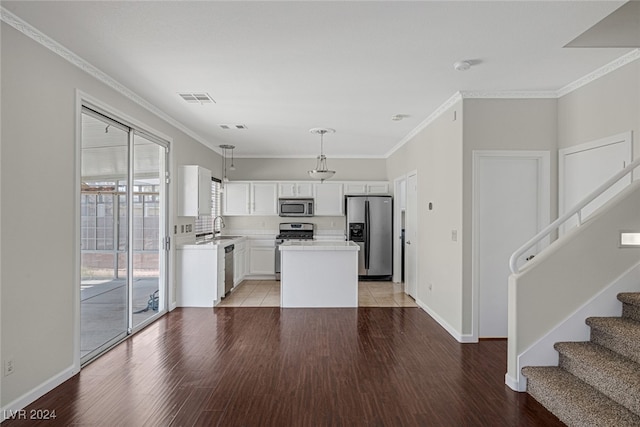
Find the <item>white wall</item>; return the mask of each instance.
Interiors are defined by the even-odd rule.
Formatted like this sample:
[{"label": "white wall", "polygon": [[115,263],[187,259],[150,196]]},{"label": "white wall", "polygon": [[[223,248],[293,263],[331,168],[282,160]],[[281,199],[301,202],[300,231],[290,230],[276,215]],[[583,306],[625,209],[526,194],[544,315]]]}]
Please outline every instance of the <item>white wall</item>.
[{"label": "white wall", "polygon": [[0,190],[2,197],[0,230],[2,303],[1,312],[1,354],[3,363],[10,356],[15,362],[15,373],[2,379],[1,403],[4,407],[73,368],[74,358],[74,326],[75,288],[79,274],[74,263],[77,242],[75,192],[76,107],[75,102],[77,89],[173,139],[173,171],[177,164],[200,164],[219,174],[220,159],[217,154],[39,44],[2,22],[1,44],[2,126],[1,133],[2,149]]},{"label": "white wall", "polygon": [[634,159],[640,155],[640,60],[636,60],[558,99],[558,144],[560,149],[573,146],[629,131],[633,131],[634,145]]},{"label": "white wall", "polygon": [[[451,238],[451,230],[458,230],[461,238],[463,210],[463,177],[462,102],[458,101],[387,159],[387,173],[390,181],[413,170],[418,170],[418,268],[417,300],[449,327],[458,332],[462,332],[462,250],[463,238],[454,243]],[[434,209],[430,212],[427,208],[429,202],[433,203]]]},{"label": "white wall", "polygon": [[[551,152],[552,164],[552,188],[551,217],[556,217],[556,184],[557,144],[556,140],[557,122],[557,101],[553,99],[463,99],[448,110],[410,141],[394,153],[387,161],[388,178],[392,180],[411,170],[418,170],[419,244],[418,299],[433,313],[455,330],[459,339],[472,334],[472,284],[471,280],[472,214],[472,154],[474,150],[547,150]],[[458,231],[458,242],[453,242],[451,236],[453,230]],[[433,201],[435,209],[429,212],[426,206]]]},{"label": "white wall", "polygon": [[[640,188],[637,183],[622,192],[581,226],[573,229],[530,262],[521,273],[511,276],[509,288],[509,337],[507,382],[514,388],[522,388],[518,358],[538,340],[576,312],[583,314],[579,309],[640,260],[640,249],[618,249],[619,230],[632,230],[640,228]],[[563,96],[558,99],[558,148],[566,148],[632,130],[634,139],[634,158],[640,156],[640,61],[636,60],[585,85]],[[577,336],[569,339],[582,339]]]},{"label": "white wall", "polygon": [[[285,158],[281,159],[269,158],[239,158],[234,161],[237,170],[227,172],[227,176],[231,180],[310,180],[307,171],[316,168],[316,158]],[[329,169],[337,171],[332,180],[342,181],[347,180],[386,180],[386,159],[331,158],[327,153],[327,161]]]},{"label": "white wall", "polygon": [[553,221],[557,216],[557,99],[464,99],[464,187],[463,240],[464,244],[463,259],[463,334],[472,334],[472,208],[473,186],[472,156],[474,150],[521,150],[549,151],[551,160],[551,188],[550,217]]}]

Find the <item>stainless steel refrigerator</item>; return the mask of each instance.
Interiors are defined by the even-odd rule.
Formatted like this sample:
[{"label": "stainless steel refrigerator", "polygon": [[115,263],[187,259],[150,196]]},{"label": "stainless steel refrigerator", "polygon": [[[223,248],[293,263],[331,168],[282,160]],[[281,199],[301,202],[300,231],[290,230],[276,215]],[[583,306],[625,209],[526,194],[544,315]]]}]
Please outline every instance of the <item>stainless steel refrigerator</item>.
[{"label": "stainless steel refrigerator", "polygon": [[393,209],[391,196],[346,196],[346,210],[348,239],[360,245],[359,255],[359,278],[374,280],[388,280],[392,279],[393,237]]}]

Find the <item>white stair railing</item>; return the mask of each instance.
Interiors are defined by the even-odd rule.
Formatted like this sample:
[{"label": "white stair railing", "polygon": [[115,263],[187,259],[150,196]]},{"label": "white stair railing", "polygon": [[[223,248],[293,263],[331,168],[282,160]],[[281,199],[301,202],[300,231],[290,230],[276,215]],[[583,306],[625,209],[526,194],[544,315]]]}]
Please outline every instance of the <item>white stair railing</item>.
[{"label": "white stair railing", "polygon": [[[640,164],[640,156],[619,172],[614,175],[604,183],[587,196],[573,208],[551,223],[523,245],[511,255],[509,262],[510,269],[514,274],[520,271],[517,264],[519,259],[532,248],[552,233],[557,230],[576,214],[579,227],[582,223],[582,210],[594,200],[623,178],[632,173]],[[526,259],[532,259],[532,256]]]}]

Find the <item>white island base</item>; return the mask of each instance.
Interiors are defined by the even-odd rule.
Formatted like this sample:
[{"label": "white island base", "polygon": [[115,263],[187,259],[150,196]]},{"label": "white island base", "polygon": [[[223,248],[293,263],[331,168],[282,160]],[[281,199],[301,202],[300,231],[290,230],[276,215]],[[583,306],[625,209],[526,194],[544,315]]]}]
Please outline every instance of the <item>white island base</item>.
[{"label": "white island base", "polygon": [[312,241],[308,242],[286,242],[279,246],[281,253],[281,307],[286,308],[354,307],[358,307],[358,254],[359,246],[352,242],[339,242]]}]

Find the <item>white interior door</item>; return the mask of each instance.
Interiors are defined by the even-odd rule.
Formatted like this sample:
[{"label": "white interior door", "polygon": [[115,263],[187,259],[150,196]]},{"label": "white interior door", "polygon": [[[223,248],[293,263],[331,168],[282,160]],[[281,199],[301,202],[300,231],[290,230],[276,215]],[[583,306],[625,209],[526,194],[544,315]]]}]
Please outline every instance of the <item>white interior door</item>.
[{"label": "white interior door", "polygon": [[533,236],[548,223],[549,217],[549,153],[489,152],[474,152],[474,256],[474,289],[477,293],[477,307],[478,337],[507,337],[507,288],[509,274],[509,259],[512,253]]},{"label": "white interior door", "polygon": [[[617,172],[624,168],[632,159],[632,149],[631,132],[617,135],[559,151],[559,177],[560,183],[559,200],[560,216],[570,210]],[[583,220],[604,204],[631,182],[631,176],[626,176],[584,208],[581,213]],[[578,218],[574,216],[562,226],[561,232],[565,232],[578,224]]]},{"label": "white interior door", "polygon": [[417,251],[418,247],[417,230],[417,174],[414,173],[408,176],[406,184],[406,200],[405,223],[405,292],[416,300],[417,298]]}]

